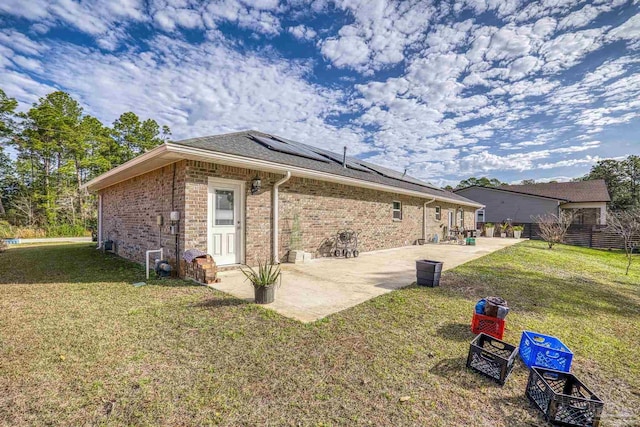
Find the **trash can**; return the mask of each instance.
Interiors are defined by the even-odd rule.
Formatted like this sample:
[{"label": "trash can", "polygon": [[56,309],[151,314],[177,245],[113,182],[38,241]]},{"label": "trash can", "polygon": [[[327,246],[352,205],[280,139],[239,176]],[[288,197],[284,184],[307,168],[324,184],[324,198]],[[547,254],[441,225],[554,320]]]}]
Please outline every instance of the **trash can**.
[{"label": "trash can", "polygon": [[438,261],[426,260],[417,260],[416,263],[417,285],[421,286],[434,287],[439,286],[439,282],[442,270],[443,263]]}]

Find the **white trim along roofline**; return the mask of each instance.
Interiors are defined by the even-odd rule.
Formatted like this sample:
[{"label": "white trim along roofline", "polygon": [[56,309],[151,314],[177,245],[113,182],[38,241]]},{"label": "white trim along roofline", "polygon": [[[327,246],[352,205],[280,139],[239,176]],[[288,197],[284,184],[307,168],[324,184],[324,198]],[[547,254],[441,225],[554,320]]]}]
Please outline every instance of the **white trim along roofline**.
[{"label": "white trim along roofline", "polygon": [[490,187],[477,185],[474,185],[466,187],[453,191],[457,194],[463,192],[468,189],[477,188],[496,191],[503,192],[529,197],[538,198],[557,201],[560,203],[569,203],[567,199],[538,195],[522,192],[494,187]]},{"label": "white trim along roofline", "polygon": [[165,143],[85,183],[82,188],[91,191],[97,191],[178,161],[186,159],[209,162],[244,168],[255,169],[268,172],[285,174],[289,170],[292,176],[312,179],[400,194],[429,199],[435,198],[436,200],[460,205],[476,207],[484,207],[481,203],[468,202],[430,194],[367,181],[313,170],[256,159],[170,143]]}]

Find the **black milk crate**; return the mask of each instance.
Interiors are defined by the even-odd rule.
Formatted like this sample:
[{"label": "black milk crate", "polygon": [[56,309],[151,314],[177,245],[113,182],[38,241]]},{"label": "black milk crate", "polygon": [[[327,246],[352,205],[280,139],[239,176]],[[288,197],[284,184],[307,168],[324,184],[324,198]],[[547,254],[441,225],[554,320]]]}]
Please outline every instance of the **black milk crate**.
[{"label": "black milk crate", "polygon": [[484,333],[481,333],[471,342],[466,366],[483,374],[495,380],[502,385],[505,383],[513,368],[516,357],[518,353],[518,347],[507,343]]},{"label": "black milk crate", "polygon": [[571,373],[537,367],[533,367],[530,371],[526,392],[527,396],[552,424],[566,426],[595,427],[599,426],[604,403]]}]

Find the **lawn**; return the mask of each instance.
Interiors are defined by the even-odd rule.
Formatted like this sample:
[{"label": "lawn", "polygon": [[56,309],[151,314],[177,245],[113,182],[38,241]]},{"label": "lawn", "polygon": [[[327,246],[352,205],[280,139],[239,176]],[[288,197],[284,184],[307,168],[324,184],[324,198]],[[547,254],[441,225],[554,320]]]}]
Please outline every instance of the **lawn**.
[{"label": "lawn", "polygon": [[506,341],[517,344],[523,328],[559,336],[575,353],[573,369],[606,403],[602,426],[640,425],[640,261],[626,277],[623,254],[562,246],[548,252],[540,242],[525,242],[479,259],[443,274],[440,289],[409,287],[382,296],[312,324],[303,324],[208,288],[181,281],[160,281],[137,289],[130,284],[144,278],[142,267],[101,253],[84,244],[13,248],[0,256],[0,425],[324,425],[536,426],[545,424],[523,395],[528,370],[519,362],[504,388],[466,369],[464,364],[472,336],[468,326],[476,299],[492,294],[506,298],[513,311],[507,318]]}]

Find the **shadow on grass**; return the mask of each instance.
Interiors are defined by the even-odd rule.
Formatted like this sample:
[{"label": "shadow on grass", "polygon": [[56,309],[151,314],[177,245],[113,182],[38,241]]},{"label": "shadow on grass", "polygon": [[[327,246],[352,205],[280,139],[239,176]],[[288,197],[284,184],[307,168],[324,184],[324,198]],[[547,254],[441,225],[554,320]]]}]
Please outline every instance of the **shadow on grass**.
[{"label": "shadow on grass", "polygon": [[437,328],[437,334],[443,338],[449,340],[464,342],[470,342],[475,336],[470,329],[470,324],[464,323],[447,323]]},{"label": "shadow on grass", "polygon": [[145,282],[149,285],[184,287],[201,285],[191,281],[167,279],[151,279],[147,281],[143,265],[126,260],[116,255],[104,253],[95,249],[95,244],[79,243],[77,244],[50,244],[42,246],[13,247],[0,255],[0,285],[13,284],[81,283],[126,283]]},{"label": "shadow on grass", "polygon": [[563,277],[554,276],[543,272],[506,267],[484,266],[475,266],[471,274],[468,270],[445,272],[441,284],[444,288],[463,293],[467,297],[486,297],[481,292],[499,295],[506,299],[511,308],[543,313],[553,312],[564,315],[574,315],[583,316],[589,313],[598,313],[632,316],[640,316],[640,305],[626,294],[615,289],[610,282],[595,280],[586,276],[574,274]]},{"label": "shadow on grass", "polygon": [[[500,385],[491,379],[467,368],[466,365],[467,358],[466,355],[463,357],[459,357],[444,359],[435,364],[429,371],[431,374],[439,376],[454,384],[459,387],[466,389],[475,388],[480,388],[488,386],[493,386],[500,387]],[[480,378],[486,379],[486,381],[470,381],[468,376],[465,374],[476,375]]]},{"label": "shadow on grass", "polygon": [[[524,393],[520,395],[495,399],[496,403],[495,407],[503,409],[502,414],[496,414],[499,419],[504,420],[506,425],[513,426],[523,426],[532,427],[551,426],[552,424],[546,422],[543,415]],[[509,409],[515,407],[524,408],[531,416],[533,420],[523,420],[521,415],[515,415],[511,414]]]},{"label": "shadow on grass", "polygon": [[191,305],[191,307],[202,308],[209,308],[228,307],[244,305],[251,303],[251,301],[238,298],[229,297],[231,298],[213,298],[202,301]]}]

